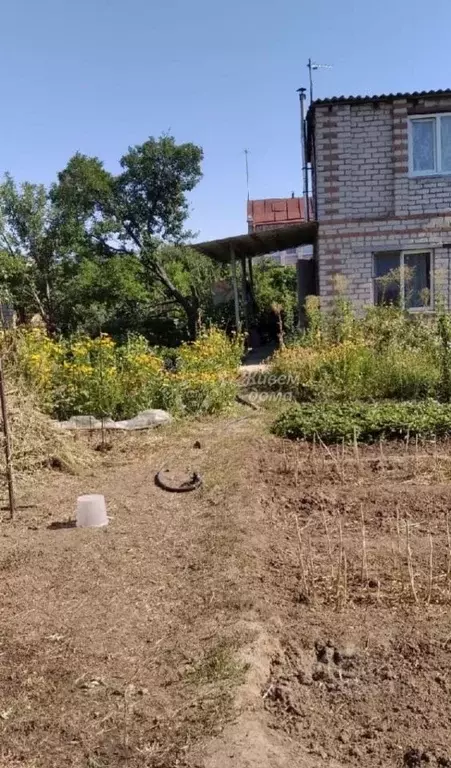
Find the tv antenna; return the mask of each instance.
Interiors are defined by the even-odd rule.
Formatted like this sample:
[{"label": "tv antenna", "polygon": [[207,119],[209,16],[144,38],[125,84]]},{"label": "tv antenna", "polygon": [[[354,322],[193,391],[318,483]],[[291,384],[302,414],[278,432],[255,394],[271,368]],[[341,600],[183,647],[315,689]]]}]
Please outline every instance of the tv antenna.
[{"label": "tv antenna", "polygon": [[321,64],[314,62],[309,58],[307,65],[309,72],[309,78],[310,100],[311,104],[313,100],[313,71],[320,69],[331,69],[333,65]]},{"label": "tv antenna", "polygon": [[249,164],[248,159],[249,151],[248,149],[244,149],[245,160],[246,176],[247,196],[247,198],[248,202],[250,198],[249,181]]}]

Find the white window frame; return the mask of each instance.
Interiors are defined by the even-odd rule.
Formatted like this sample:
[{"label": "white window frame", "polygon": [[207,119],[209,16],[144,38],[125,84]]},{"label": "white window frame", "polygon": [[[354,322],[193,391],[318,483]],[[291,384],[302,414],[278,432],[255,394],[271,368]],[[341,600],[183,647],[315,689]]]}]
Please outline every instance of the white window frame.
[{"label": "white window frame", "polygon": [[[401,308],[413,313],[422,313],[434,311],[434,277],[435,273],[434,264],[434,249],[427,248],[421,248],[399,251],[400,265],[400,296],[401,300],[400,304]],[[430,260],[430,305],[421,307],[405,307],[405,295],[404,262],[405,256],[414,255],[416,254],[429,254]],[[377,256],[382,255],[387,252],[394,253],[397,249],[390,249],[390,251],[373,251],[373,304],[377,307],[376,300],[377,293],[376,288],[376,272],[375,265]]]},{"label": "white window frame", "polygon": [[[451,170],[442,170],[441,165],[441,117],[451,117],[451,112],[445,113],[433,113],[421,115],[414,115],[408,118],[408,143],[409,165],[409,176],[414,177],[434,176],[445,175],[451,175]],[[422,120],[432,120],[433,118],[435,122],[435,161],[436,169],[427,171],[422,170],[418,171],[414,171],[413,156],[413,123]]]}]

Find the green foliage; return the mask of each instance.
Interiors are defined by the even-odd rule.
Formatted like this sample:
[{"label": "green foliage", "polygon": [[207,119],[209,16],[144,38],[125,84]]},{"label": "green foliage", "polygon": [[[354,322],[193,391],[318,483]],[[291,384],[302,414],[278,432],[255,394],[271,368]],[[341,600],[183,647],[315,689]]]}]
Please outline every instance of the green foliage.
[{"label": "green foliage", "polygon": [[22,256],[6,251],[0,251],[0,300],[3,302],[13,304],[21,317],[25,318],[27,314],[32,314],[33,303],[32,298],[32,292],[30,282],[30,266]]},{"label": "green foliage", "polygon": [[318,350],[304,347],[298,348],[290,348],[277,352],[271,364],[271,374],[275,376],[276,380],[284,382],[283,388],[293,393],[299,401],[310,400],[396,398],[419,399],[440,394],[440,376],[433,350],[402,350],[390,347],[382,353],[368,346],[347,342],[331,347]]},{"label": "green foliage", "polygon": [[27,183],[17,186],[10,176],[6,175],[4,180],[0,185],[0,248],[3,252],[1,282],[3,293],[7,293],[14,302],[20,316],[25,316],[38,312],[50,329],[54,330],[60,299],[59,290],[64,275],[72,259],[69,247],[69,240],[74,244],[75,238],[70,236],[69,228],[62,225],[55,208],[49,200],[45,186]]},{"label": "green foliage", "polygon": [[276,338],[275,319],[271,305],[278,304],[282,309],[282,318],[285,332],[292,333],[295,329],[297,317],[297,287],[296,268],[292,266],[281,267],[269,258],[263,260],[254,266],[254,287],[257,310],[256,322],[260,329]]},{"label": "green foliage", "polygon": [[60,307],[58,327],[64,334],[72,334],[78,332],[96,335],[101,331],[109,332],[114,329],[118,336],[117,319],[123,317],[123,332],[137,330],[131,318],[142,317],[149,310],[150,298],[143,281],[142,267],[138,259],[132,255],[115,255],[104,261],[98,258],[81,258],[76,271],[71,274],[65,282],[64,299]]},{"label": "green foliage", "polygon": [[414,316],[395,307],[373,307],[358,319],[345,301],[336,303],[332,313],[321,313],[315,299],[308,299],[306,311],[310,323],[306,333],[274,356],[271,366],[271,374],[284,382],[284,388],[292,392],[299,401],[313,400],[396,399],[422,399],[431,397],[448,399],[446,372],[451,370],[451,353],[448,332],[449,316],[440,312],[437,318]]},{"label": "green foliage", "polygon": [[273,426],[274,433],[285,438],[313,440],[316,436],[325,442],[353,441],[354,437],[363,442],[370,442],[380,439],[397,439],[417,435],[422,437],[445,436],[451,434],[451,405],[430,399],[421,402],[403,401],[382,401],[378,403],[351,402],[345,403],[330,402],[318,404],[313,403],[293,406],[278,417]]},{"label": "green foliage", "polygon": [[192,144],[177,144],[171,136],[164,135],[128,149],[120,160],[121,172],[113,174],[106,170],[99,159],[78,153],[72,157],[50,190],[41,185],[26,183],[18,186],[8,174],[0,186],[0,295],[13,303],[22,322],[39,312],[50,334],[82,332],[97,335],[100,329],[110,331],[123,339],[129,331],[146,333],[153,338],[164,332],[171,343],[179,343],[184,338],[195,337],[200,319],[209,315],[212,285],[219,271],[211,261],[179,245],[189,234],[183,230],[188,214],[187,195],[201,179],[202,149]]},{"label": "green foliage", "polygon": [[151,349],[144,337],[130,336],[125,344],[120,345],[105,334],[92,338],[84,336],[56,340],[40,329],[21,330],[17,338],[17,371],[39,398],[42,408],[57,418],[66,419],[73,415],[89,414],[117,419],[128,418],[147,408],[164,408],[175,414],[215,413],[227,407],[234,401],[237,391],[237,366],[242,353],[242,338],[230,339],[219,330],[213,328],[202,333],[195,343],[182,345],[176,353],[175,368],[168,370],[165,350]]},{"label": "green foliage", "polygon": [[439,343],[439,350],[438,354],[441,374],[440,383],[441,395],[446,401],[451,401],[451,319],[449,314],[441,303],[439,307],[438,321],[437,324]]},{"label": "green foliage", "polygon": [[173,137],[163,136],[158,139],[151,138],[142,144],[131,148],[120,160],[121,172],[115,176],[107,171],[99,159],[76,154],[60,174],[58,182],[52,189],[51,197],[66,227],[82,230],[86,247],[97,251],[107,258],[115,254],[135,256],[141,264],[146,285],[151,292],[158,285],[165,297],[178,303],[185,314],[190,337],[194,338],[196,334],[200,302],[194,269],[188,285],[180,286],[180,268],[176,280],[167,266],[174,267],[174,259],[160,247],[162,243],[178,243],[190,234],[183,229],[189,210],[186,196],[195,186],[201,178],[202,149],[192,144],[177,145]]}]

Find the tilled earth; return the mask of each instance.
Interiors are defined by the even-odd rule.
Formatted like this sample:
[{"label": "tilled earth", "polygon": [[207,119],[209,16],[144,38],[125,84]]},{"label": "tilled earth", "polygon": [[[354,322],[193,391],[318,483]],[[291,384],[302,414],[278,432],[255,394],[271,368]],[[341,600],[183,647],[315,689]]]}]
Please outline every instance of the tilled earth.
[{"label": "tilled earth", "polygon": [[[77,477],[47,471],[22,483],[18,499],[26,504],[13,523],[4,519],[0,526],[0,768],[268,768],[416,768],[451,766],[451,453],[449,443],[337,448],[288,443],[268,436],[266,415],[244,411],[232,418],[190,424],[147,436],[115,442],[110,452]],[[81,530],[71,527],[76,496],[84,491],[105,493],[111,519],[107,530]],[[155,487],[154,474],[161,469],[201,473],[204,487],[191,493],[172,494]]]},{"label": "tilled earth", "polygon": [[260,460],[260,470],[268,486],[266,514],[273,527],[273,552],[266,587],[276,589],[283,628],[280,633],[281,651],[273,659],[264,695],[274,728],[288,734],[314,760],[308,765],[347,766],[451,766],[451,702],[450,547],[448,514],[451,504],[449,445],[396,446],[340,450],[278,444]]},{"label": "tilled earth", "polygon": [[[215,736],[233,716],[234,693],[245,679],[246,667],[237,656],[240,647],[253,640],[252,626],[240,620],[252,610],[252,582],[258,571],[258,543],[249,538],[244,510],[252,517],[255,506],[247,503],[250,478],[246,450],[252,437],[242,431],[241,419],[224,422],[209,420],[146,435],[116,437],[104,459],[75,477],[48,471],[22,480],[18,492],[19,508],[13,523],[5,515],[0,527],[0,768],[162,768],[191,765],[191,747]],[[105,494],[110,522],[106,529],[78,529],[73,526],[76,495],[91,491]],[[155,485],[155,473],[161,468],[202,474],[203,487],[191,493],[168,493]]]}]

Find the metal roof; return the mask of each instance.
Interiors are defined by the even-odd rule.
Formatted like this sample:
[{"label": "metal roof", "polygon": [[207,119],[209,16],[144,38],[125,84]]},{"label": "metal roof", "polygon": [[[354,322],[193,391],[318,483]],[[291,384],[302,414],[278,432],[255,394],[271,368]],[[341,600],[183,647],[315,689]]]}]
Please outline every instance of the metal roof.
[{"label": "metal roof", "polygon": [[191,248],[218,261],[226,262],[230,261],[232,249],[238,258],[244,256],[253,258],[259,256],[307,244],[313,244],[315,240],[317,231],[317,221],[312,221],[282,226],[212,241],[190,244]]},{"label": "metal roof", "polygon": [[396,99],[411,99],[441,97],[451,97],[451,89],[443,89],[441,90],[420,91],[405,93],[393,93],[377,95],[367,95],[347,96],[343,95],[320,99],[313,100],[311,107],[340,103],[358,103],[380,101],[392,101]]},{"label": "metal roof", "polygon": [[271,198],[248,200],[247,205],[247,220],[253,227],[262,226],[270,227],[275,225],[294,224],[304,222],[307,218],[305,214],[305,199],[302,197],[293,197],[286,198]]}]

